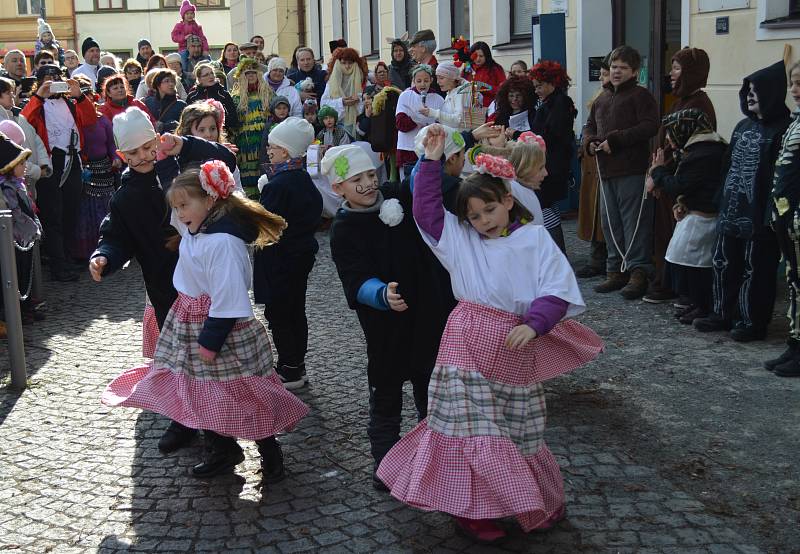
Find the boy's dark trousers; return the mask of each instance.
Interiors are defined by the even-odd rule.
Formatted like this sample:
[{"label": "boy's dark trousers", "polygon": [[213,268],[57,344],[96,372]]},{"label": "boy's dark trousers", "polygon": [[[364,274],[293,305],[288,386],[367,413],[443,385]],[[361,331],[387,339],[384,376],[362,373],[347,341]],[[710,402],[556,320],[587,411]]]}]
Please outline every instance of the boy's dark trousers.
[{"label": "boy's dark trousers", "polygon": [[[376,380],[369,385],[369,411],[368,434],[371,445],[371,453],[377,466],[389,450],[399,441],[402,418],[403,396],[403,387],[405,380],[402,376],[388,376],[380,381]],[[431,373],[430,369],[412,373],[409,379],[412,383],[414,400],[419,422],[427,416],[427,394]]]},{"label": "boy's dark trousers", "polygon": [[786,278],[788,287],[788,307],[787,316],[789,320],[789,339],[800,340],[800,319],[798,315],[798,292],[800,288],[800,275],[798,271],[798,263],[800,259],[800,221],[797,214],[793,211],[776,219],[773,225],[777,239],[786,267]]},{"label": "boy's dark trousers", "polygon": [[49,259],[51,271],[58,272],[62,270],[70,248],[74,246],[82,187],[82,172],[80,159],[76,151],[72,156],[72,164],[69,170],[69,174],[60,186],[69,154],[58,148],[52,148],[52,162],[53,172],[50,177],[40,179],[36,184],[37,194],[37,203],[44,232],[44,249]]},{"label": "boy's dark trousers", "polygon": [[294,254],[280,254],[279,259],[280,278],[271,284],[271,302],[265,305],[264,315],[268,322],[278,355],[279,366],[302,367],[308,346],[308,323],[306,313],[306,297],[308,278],[315,262],[315,252]]},{"label": "boy's dark trousers", "polygon": [[758,237],[744,239],[722,233],[718,234],[713,257],[713,284],[714,312],[735,327],[762,330],[766,328],[771,319],[776,293],[776,273],[779,260],[778,243],[774,233],[769,229],[765,228]]}]

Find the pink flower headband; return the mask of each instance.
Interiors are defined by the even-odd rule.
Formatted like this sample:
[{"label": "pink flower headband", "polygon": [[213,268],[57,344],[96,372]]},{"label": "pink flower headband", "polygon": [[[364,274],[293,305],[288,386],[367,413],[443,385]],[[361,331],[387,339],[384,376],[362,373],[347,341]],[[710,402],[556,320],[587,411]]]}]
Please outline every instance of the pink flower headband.
[{"label": "pink flower headband", "polygon": [[475,161],[476,171],[483,174],[489,174],[496,178],[507,179],[513,179],[516,177],[514,168],[511,162],[501,157],[483,153],[476,155]]},{"label": "pink flower headband", "polygon": [[206,193],[215,200],[220,198],[224,199],[228,198],[235,188],[235,182],[233,176],[228,167],[222,160],[212,160],[201,164],[199,177],[201,186]]},{"label": "pink flower headband", "polygon": [[223,105],[217,99],[210,98],[203,101],[213,107],[217,113],[216,121],[220,131],[222,131],[222,127],[224,126],[226,113]]},{"label": "pink flower headband", "polygon": [[546,152],[546,144],[544,138],[530,131],[526,131],[521,133],[517,140],[522,143],[530,144],[534,144],[538,145],[543,152]]}]

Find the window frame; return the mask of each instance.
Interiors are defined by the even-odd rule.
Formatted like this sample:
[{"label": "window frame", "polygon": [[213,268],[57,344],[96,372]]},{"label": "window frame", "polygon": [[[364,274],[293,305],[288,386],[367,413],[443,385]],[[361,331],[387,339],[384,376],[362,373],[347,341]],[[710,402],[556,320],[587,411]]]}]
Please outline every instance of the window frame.
[{"label": "window frame", "polygon": [[[515,0],[509,0],[509,12],[510,16],[509,35],[511,43],[531,39],[532,35],[530,31],[523,34],[515,34],[514,26],[516,18],[515,13],[516,9],[515,4]],[[535,15],[540,13],[540,0],[536,0]]]},{"label": "window frame", "polygon": [[[181,4],[181,0],[159,0],[159,6],[161,10],[168,10],[179,9]],[[222,9],[229,7],[226,4],[226,0],[219,0],[220,5],[216,6],[203,5],[202,2],[205,1],[207,2],[211,0],[196,0],[192,2],[199,8],[207,9],[211,10]],[[174,1],[176,5],[166,5],[164,4],[169,1]],[[128,0],[123,0],[126,2]]]},{"label": "window frame", "polygon": [[463,0],[466,6],[466,11],[461,15],[466,16],[464,20],[467,33],[456,33],[456,14],[457,10],[455,4],[457,0],[450,0],[449,4],[450,6],[450,36],[456,38],[463,35],[464,38],[471,41],[472,30],[470,25],[471,21],[471,2],[468,0]]},{"label": "window frame", "polygon": [[[381,44],[380,21],[380,0],[368,0],[369,18],[369,36],[370,38],[369,51],[365,53],[365,57],[370,58],[377,58],[380,53]],[[373,31],[375,21],[377,24],[377,33]],[[374,12],[377,8],[377,13]]]},{"label": "window frame", "polygon": [[[127,10],[127,0],[121,0],[122,6],[118,8],[111,7],[107,8],[101,7],[99,6],[100,0],[93,0],[94,7],[94,11],[105,13],[110,12],[116,12],[120,11]],[[107,0],[110,6],[114,0]]]},{"label": "window frame", "polygon": [[19,13],[19,1],[15,2],[16,6],[17,15],[20,17],[41,17],[41,9],[45,4],[45,0],[39,0],[40,4],[39,11],[35,13],[32,8],[31,3],[36,0],[24,0],[27,6],[28,10],[26,13]]},{"label": "window frame", "polygon": [[[408,31],[410,37],[420,30],[419,13],[419,0],[404,0],[404,16],[405,30]],[[410,14],[410,10],[408,8],[409,4],[413,4],[415,6],[414,11],[416,19],[416,25],[414,29],[411,28],[409,18]]]}]

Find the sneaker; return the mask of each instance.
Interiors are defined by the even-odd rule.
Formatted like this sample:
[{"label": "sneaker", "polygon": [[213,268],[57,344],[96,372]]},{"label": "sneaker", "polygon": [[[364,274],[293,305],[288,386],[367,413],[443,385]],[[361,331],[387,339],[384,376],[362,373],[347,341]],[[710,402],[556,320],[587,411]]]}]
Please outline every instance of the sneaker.
[{"label": "sneaker", "polygon": [[721,318],[718,314],[712,313],[707,316],[707,317],[696,319],[692,324],[695,329],[701,332],[709,332],[729,330],[731,326],[729,322]]},{"label": "sneaker", "polygon": [[626,273],[614,272],[608,272],[605,281],[595,286],[594,291],[598,293],[607,293],[622,289],[628,282],[628,276]]},{"label": "sneaker", "polygon": [[800,344],[797,340],[791,339],[787,339],[787,347],[781,355],[776,358],[765,361],[763,365],[766,370],[770,371],[774,371],[777,366],[792,360],[796,357],[800,357]]},{"label": "sneaker", "polygon": [[590,278],[598,276],[605,275],[606,271],[604,267],[600,266],[594,266],[590,264],[587,264],[575,270],[576,277],[581,278]]},{"label": "sneaker", "polygon": [[481,543],[488,544],[493,543],[505,537],[506,533],[495,521],[487,519],[477,520],[459,517],[455,517],[456,530],[466,537]]},{"label": "sneaker", "polygon": [[660,289],[655,289],[648,293],[643,296],[642,299],[644,302],[652,304],[658,304],[667,303],[678,297],[673,291],[659,288]]},{"label": "sneaker", "polygon": [[306,380],[302,372],[302,367],[284,365],[280,365],[276,370],[284,386],[288,390],[296,390],[301,388],[306,385]]},{"label": "sneaker", "polygon": [[620,293],[622,297],[628,300],[632,300],[640,298],[646,293],[648,285],[648,280],[646,272],[643,269],[637,268],[632,270],[630,278],[627,284],[621,289]]},{"label": "sneaker", "polygon": [[774,370],[775,375],[781,377],[800,377],[800,357],[796,356],[795,357],[775,367]]},{"label": "sneaker", "polygon": [[695,309],[688,310],[679,318],[679,322],[686,325],[693,325],[694,320],[707,317],[708,313],[705,309],[699,308],[693,308]]},{"label": "sneaker", "polygon": [[692,304],[691,298],[684,296],[679,296],[677,300],[673,303],[673,307],[677,309],[683,309],[690,308]]},{"label": "sneaker", "polygon": [[733,340],[737,342],[750,342],[758,340],[763,340],[766,336],[766,329],[762,328],[761,329],[750,326],[737,326],[730,331],[730,335]]}]

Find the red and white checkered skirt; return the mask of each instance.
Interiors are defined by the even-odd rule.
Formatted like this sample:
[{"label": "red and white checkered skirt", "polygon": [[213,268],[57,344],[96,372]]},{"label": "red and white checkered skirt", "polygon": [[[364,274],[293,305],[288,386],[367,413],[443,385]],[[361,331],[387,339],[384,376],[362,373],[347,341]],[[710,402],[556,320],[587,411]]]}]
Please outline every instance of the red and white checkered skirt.
[{"label": "red and white checkered skirt", "polygon": [[204,362],[199,354],[197,339],[208,315],[210,300],[206,295],[196,299],[180,293],[168,315],[158,341],[152,363],[123,372],[108,385],[102,396],[105,405],[143,408],[162,414],[191,428],[208,429],[227,436],[257,440],[291,429],[308,413],[309,408],[286,389],[273,369],[273,360],[268,336],[263,324],[254,318],[238,320],[213,362]]},{"label": "red and white checkered skirt", "polygon": [[155,311],[148,297],[146,295],[146,303],[143,316],[142,327],[142,355],[146,358],[153,358],[159,335],[159,330]]},{"label": "red and white checkered skirt", "polygon": [[379,465],[378,475],[396,498],[419,509],[440,511],[471,519],[494,519],[515,516],[525,531],[548,525],[564,504],[563,482],[558,464],[543,440],[546,415],[544,391],[541,381],[571,370],[593,359],[602,349],[602,341],[589,329],[574,321],[562,322],[546,335],[532,341],[524,349],[509,351],[503,343],[510,330],[522,322],[518,315],[461,301],[448,320],[429,388],[428,417],[394,446]]}]

